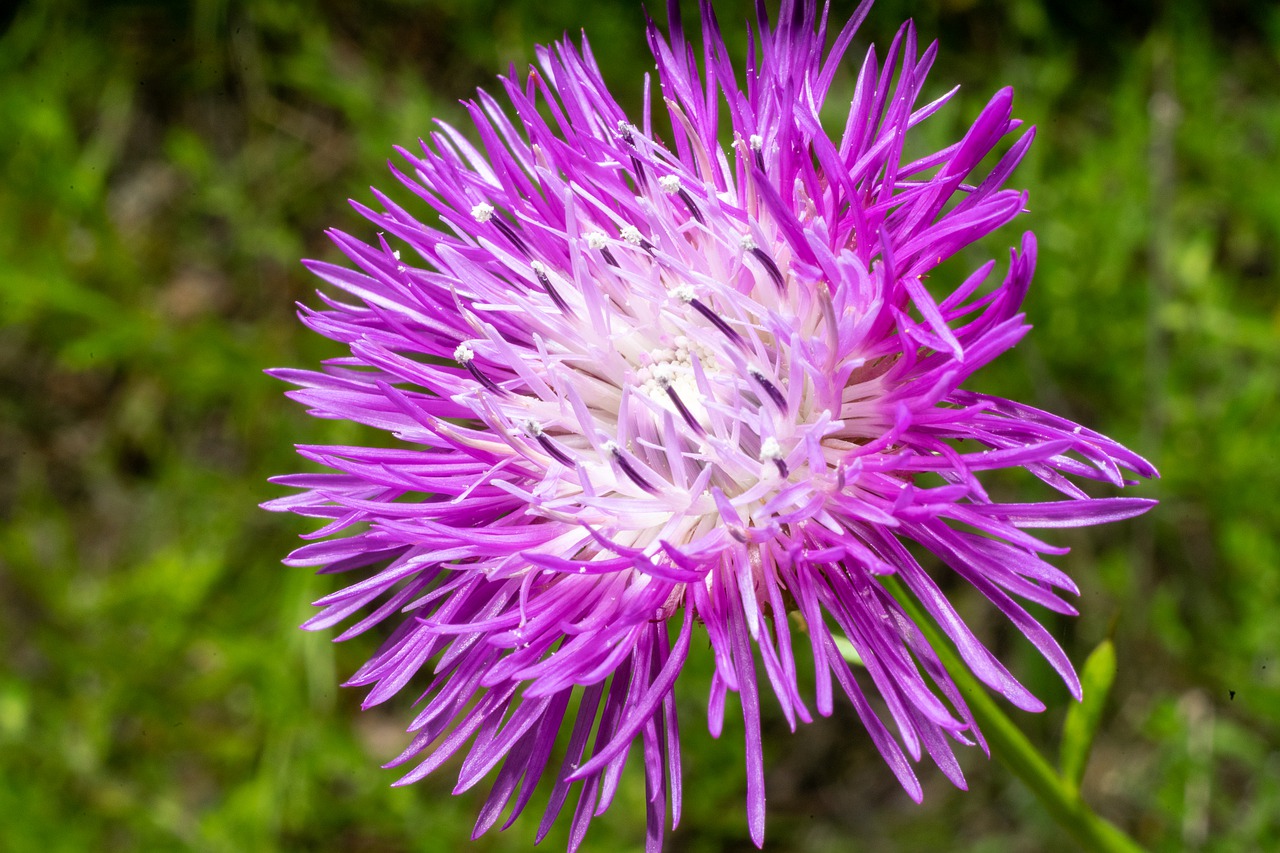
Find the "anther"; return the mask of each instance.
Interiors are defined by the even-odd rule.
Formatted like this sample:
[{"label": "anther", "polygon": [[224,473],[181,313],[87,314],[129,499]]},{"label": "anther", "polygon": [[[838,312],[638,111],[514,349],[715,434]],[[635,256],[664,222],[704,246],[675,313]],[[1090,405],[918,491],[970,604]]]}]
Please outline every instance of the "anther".
[{"label": "anther", "polygon": [[683,284],[672,288],[669,294],[694,308],[728,338],[738,346],[745,346],[745,343],[737,331],[731,327],[704,304],[696,298],[695,292],[691,286]]},{"label": "anther", "polygon": [[572,460],[561,450],[555,444],[545,433],[540,424],[532,420],[528,420],[525,424],[525,432],[536,440],[546,453],[566,467],[572,467]]},{"label": "anther", "polygon": [[501,233],[518,249],[527,257],[530,255],[528,248],[524,241],[516,234],[502,217],[496,217],[492,221]]},{"label": "anther", "polygon": [[678,191],[678,195],[685,204],[693,218],[700,224],[705,224],[705,220],[698,207],[685,189],[681,187]]},{"label": "anther", "polygon": [[740,334],[726,323],[725,321],[698,299],[694,298],[687,303],[696,310],[736,345],[745,347],[745,343]]},{"label": "anther", "polygon": [[537,279],[554,303],[562,312],[572,315],[572,311],[555,288],[552,285],[545,265],[541,262],[536,260],[532,262],[531,267]]},{"label": "anther", "polygon": [[594,231],[586,234],[585,239],[589,247],[600,251],[605,261],[612,266],[616,267],[619,266],[616,260],[608,248],[608,239],[602,232]]},{"label": "anther", "polygon": [[704,436],[706,432],[702,425],[696,420],[677,393],[669,379],[660,379],[659,384],[664,390],[683,419],[698,436]]},{"label": "anther", "polygon": [[669,295],[687,304],[695,301],[696,297],[694,289],[690,286],[686,284],[681,284],[670,289]]},{"label": "anther", "polygon": [[659,185],[662,191],[669,195],[677,195],[685,204],[693,218],[701,224],[706,223],[699,209],[689,194],[683,187],[679,177],[675,175],[667,175],[659,178]]},{"label": "anther", "polygon": [[619,121],[618,126],[618,132],[621,138],[634,150],[630,157],[635,174],[637,179],[637,183],[642,185],[645,182],[646,176],[643,164],[639,157],[634,151],[636,147],[634,135],[635,126],[625,121]]},{"label": "anther", "polygon": [[503,389],[497,385],[477,368],[474,362],[474,350],[466,343],[462,343],[454,350],[454,359],[460,364],[467,369],[470,374],[487,389],[496,393],[503,393]]},{"label": "anther", "polygon": [[775,384],[766,377],[761,371],[753,367],[748,370],[750,376],[759,383],[769,397],[781,412],[787,412],[787,404],[784,396]]},{"label": "anther", "polygon": [[620,231],[620,236],[627,242],[639,246],[645,250],[651,252],[654,248],[653,244],[649,242],[639,230],[633,226],[628,225],[622,227]]},{"label": "anther", "polygon": [[779,291],[784,291],[784,280],[781,272],[776,263],[770,255],[762,249],[757,246],[752,246],[749,250],[752,255],[763,265]]},{"label": "anther", "polygon": [[471,375],[487,389],[495,393],[503,393],[503,389],[497,385],[478,369],[473,362],[466,362],[465,366]]},{"label": "anther", "polygon": [[760,172],[765,172],[765,166],[762,149],[763,149],[763,137],[759,134],[751,134],[748,140],[748,144],[755,157],[755,163]]},{"label": "anther", "polygon": [[784,459],[785,455],[777,439],[771,436],[764,439],[762,443],[759,459],[762,463],[772,462],[777,468],[780,475],[784,479],[788,477],[789,471]]},{"label": "anther", "polygon": [[511,228],[501,216],[495,216],[495,209],[492,205],[485,202],[479,202],[471,208],[471,216],[480,224],[492,222],[495,227],[518,249],[527,257],[530,253],[525,243]]},{"label": "anther", "polygon": [[634,468],[622,453],[621,448],[614,442],[610,441],[605,443],[604,448],[613,458],[622,472],[634,483],[643,490],[651,494],[658,494],[658,489],[642,477]]},{"label": "anther", "polygon": [[535,437],[542,448],[551,456],[563,465],[567,467],[573,467],[573,462],[546,434],[541,434]]}]

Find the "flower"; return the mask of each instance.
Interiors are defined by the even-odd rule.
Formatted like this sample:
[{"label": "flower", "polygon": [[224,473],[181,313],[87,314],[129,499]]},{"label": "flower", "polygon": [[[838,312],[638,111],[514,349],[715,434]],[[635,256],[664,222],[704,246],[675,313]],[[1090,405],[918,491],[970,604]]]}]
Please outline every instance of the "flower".
[{"label": "flower", "polygon": [[[356,268],[311,261],[308,268],[347,297],[300,310],[304,324],[351,349],[319,371],[273,370],[318,417],[346,419],[392,433],[394,447],[300,446],[300,454],[332,471],[274,479],[301,492],[264,505],[326,520],[285,562],[357,578],[321,601],[309,630],[355,620],[337,639],[387,626],[384,645],[351,679],[375,706],[413,683],[421,693],[412,742],[390,766],[412,765],[399,783],[412,783],[462,753],[457,793],[498,770],[475,827],[478,836],[510,809],[509,826],[546,775],[552,787],[539,841],[575,790],[570,848],[613,799],[630,752],[638,746],[648,793],[648,846],[660,847],[669,803],[675,824],[681,804],[680,744],[673,687],[696,639],[715,655],[708,726],[719,735],[728,692],[738,693],[745,725],[749,835],[762,844],[765,812],[760,673],[790,724],[833,713],[835,679],[906,792],[922,797],[912,765],[926,754],[957,787],[965,784],[951,744],[984,743],[950,675],[879,577],[894,574],[938,624],[976,676],[1021,709],[1044,708],[974,636],[908,545],[921,546],[1003,612],[1080,695],[1071,661],[1019,600],[1072,615],[1073,580],[1040,556],[1064,552],[1023,531],[1125,519],[1148,509],[1150,500],[1090,497],[1069,476],[1122,485],[1156,473],[1147,462],[1104,436],[1028,406],[961,388],[971,373],[1016,344],[1029,328],[1019,310],[1034,269],[1036,241],[1026,233],[1000,281],[989,261],[939,300],[923,282],[934,267],[1024,212],[1026,194],[1002,187],[1033,139],[1011,116],[1012,91],[997,92],[957,143],[906,162],[904,138],[951,98],[915,104],[937,45],[918,53],[912,25],[903,26],[882,62],[869,50],[839,137],[828,137],[819,115],[867,3],[827,46],[827,20],[810,1],[784,0],[776,24],[760,12],[742,82],[727,56],[710,3],[703,3],[701,50],[686,39],[675,9],[666,35],[649,23],[659,85],[636,124],[610,95],[586,40],[539,49],[537,68],[501,79],[508,106],[482,91],[467,107],[474,137],[444,124],[392,171],[439,219],[427,221],[375,190],[381,210],[355,205],[381,232],[375,246],[335,230],[331,237]],[[983,490],[979,471],[1020,466],[1065,496],[1045,503],[998,503]],[[814,685],[797,677],[798,655],[813,657]],[[837,649],[837,635],[861,658],[856,671]],[[564,760],[551,763],[554,742],[568,729]],[[1004,147],[993,168],[975,175],[985,157]],[[650,112],[665,104],[666,129]]]}]

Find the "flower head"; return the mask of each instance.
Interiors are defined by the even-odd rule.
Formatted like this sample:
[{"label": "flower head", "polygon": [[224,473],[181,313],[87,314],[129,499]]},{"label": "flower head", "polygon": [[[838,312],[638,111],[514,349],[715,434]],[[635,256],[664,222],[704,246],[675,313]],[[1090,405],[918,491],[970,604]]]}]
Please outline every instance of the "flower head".
[{"label": "flower head", "polygon": [[[668,803],[678,821],[682,783],[674,686],[696,637],[715,654],[708,725],[718,735],[728,692],[738,693],[745,723],[749,832],[758,844],[764,833],[761,691],[772,692],[789,724],[832,712],[838,685],[908,794],[922,796],[912,765],[926,754],[955,785],[965,785],[951,745],[983,742],[946,669],[878,577],[891,574],[925,607],[981,681],[1027,711],[1043,708],[969,630],[907,544],[921,545],[1008,616],[1078,694],[1080,685],[1065,654],[1019,599],[1070,615],[1074,583],[1040,555],[1062,553],[1024,530],[1098,523],[1143,512],[1148,500],[1089,497],[1069,476],[1123,485],[1127,474],[1154,475],[1147,462],[1101,435],[1027,406],[962,389],[969,375],[1015,344],[1028,329],[1019,308],[1034,269],[1035,239],[1026,233],[1001,280],[988,262],[939,300],[924,283],[933,267],[1022,213],[1026,195],[1002,186],[1033,137],[1023,130],[988,172],[973,172],[1018,127],[1008,89],[996,94],[958,142],[908,162],[903,139],[950,99],[916,104],[936,47],[920,52],[907,24],[881,60],[868,51],[840,134],[828,136],[819,113],[866,6],[828,42],[827,19],[809,3],[784,0],[776,24],[760,13],[743,76],[730,64],[709,3],[704,3],[701,46],[690,45],[673,13],[668,34],[649,26],[659,85],[636,124],[609,94],[586,40],[539,49],[537,68],[502,79],[507,105],[483,92],[468,106],[473,136],[443,124],[393,172],[435,215],[411,212],[376,192],[381,211],[355,205],[381,232],[374,246],[337,231],[331,236],[356,268],[309,261],[309,269],[346,296],[301,313],[308,327],[351,348],[321,371],[277,370],[316,416],[355,420],[393,434],[394,448],[302,446],[300,453],[334,472],[277,478],[302,492],[267,505],[328,521],[286,562],[354,576],[351,585],[320,600],[311,630],[354,620],[339,640],[386,624],[386,643],[349,681],[368,688],[367,707],[412,686],[422,694],[412,742],[397,760],[411,783],[462,753],[458,792],[497,772],[475,830],[484,833],[509,806],[513,821],[545,775],[552,788],[540,839],[573,793],[572,847],[614,796],[627,757],[638,748],[649,793],[649,845],[660,846]],[[996,503],[982,488],[979,471],[1022,466],[1064,497],[1040,504]],[[797,677],[799,655],[813,657],[815,683]],[[854,670],[837,649],[840,635],[863,663]],[[557,735],[568,729],[563,761],[550,761]],[[670,117],[660,130],[651,105]]]}]

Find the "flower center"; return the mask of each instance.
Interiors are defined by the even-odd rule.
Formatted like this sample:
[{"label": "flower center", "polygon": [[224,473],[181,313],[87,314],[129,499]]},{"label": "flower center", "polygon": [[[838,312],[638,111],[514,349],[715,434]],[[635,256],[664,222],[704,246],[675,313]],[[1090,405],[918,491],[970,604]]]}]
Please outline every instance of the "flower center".
[{"label": "flower center", "polygon": [[707,411],[702,401],[703,393],[698,387],[694,364],[695,358],[705,377],[712,377],[719,372],[713,355],[703,346],[681,334],[672,339],[671,345],[652,349],[642,355],[636,376],[641,391],[649,398],[680,417],[691,416],[693,421],[706,427]]}]

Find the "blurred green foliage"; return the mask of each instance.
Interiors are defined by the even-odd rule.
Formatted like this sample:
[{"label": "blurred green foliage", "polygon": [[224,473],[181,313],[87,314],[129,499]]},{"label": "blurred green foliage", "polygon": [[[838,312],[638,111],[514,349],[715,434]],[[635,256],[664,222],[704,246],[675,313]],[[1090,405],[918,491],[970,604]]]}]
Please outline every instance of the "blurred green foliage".
[{"label": "blurred green foliage", "polygon": [[[359,714],[358,696],[335,686],[372,650],[372,640],[339,647],[295,629],[328,582],[278,565],[303,526],[256,510],[269,475],[297,469],[292,443],[369,440],[352,426],[308,420],[261,371],[338,354],[294,321],[292,303],[312,297],[299,257],[331,257],[323,229],[368,230],[341,202],[390,183],[383,161],[441,118],[459,120],[458,99],[562,32],[585,28],[623,103],[638,110],[646,53],[638,2],[431,0],[87,3],[27,0],[0,31],[0,609],[0,849],[19,851],[148,850],[448,851],[464,848],[479,796],[451,797],[448,769],[410,789],[389,789],[394,774],[376,768],[406,743],[404,705]],[[1082,788],[1098,809],[1156,851],[1280,849],[1280,305],[1277,288],[1280,235],[1280,14],[1268,3],[1112,5],[1018,0],[885,1],[874,10],[864,35],[883,45],[909,13],[924,37],[943,40],[931,91],[965,84],[955,104],[921,129],[920,145],[950,141],[998,85],[1015,85],[1019,114],[1039,126],[1039,140],[1014,181],[1028,188],[1042,258],[1027,310],[1037,330],[980,379],[984,387],[1088,422],[1151,456],[1165,477],[1143,491],[1164,503],[1143,521],[1064,538],[1075,550],[1063,561],[1082,586],[1081,619],[1051,622],[1077,662],[1114,628],[1119,674]],[[768,717],[770,850],[1059,850],[1065,843],[1025,792],[977,754],[964,759],[972,792],[957,793],[926,768],[926,804],[908,802],[846,709],[794,735]],[[686,813],[672,850],[746,850],[740,731],[713,742],[701,732],[707,660],[693,665],[685,690]],[[1051,755],[1068,698],[1021,640],[972,599],[964,612],[1054,709],[1020,721]],[[587,840],[590,850],[639,849],[643,838],[642,782],[634,776]],[[473,846],[478,850],[527,850],[534,819]],[[746,3],[717,3],[726,32],[741,47]],[[1017,241],[1010,232],[980,248],[989,255]]]}]

